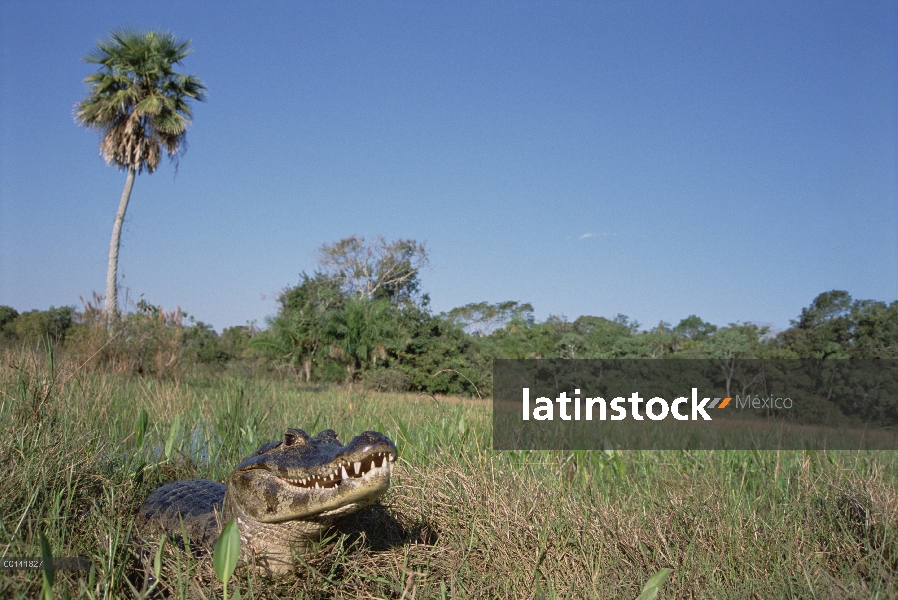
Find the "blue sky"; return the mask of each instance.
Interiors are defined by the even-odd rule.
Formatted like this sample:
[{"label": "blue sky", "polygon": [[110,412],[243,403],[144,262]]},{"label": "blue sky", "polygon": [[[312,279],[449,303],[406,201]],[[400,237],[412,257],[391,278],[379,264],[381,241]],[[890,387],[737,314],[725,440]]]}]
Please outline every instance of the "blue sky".
[{"label": "blue sky", "polygon": [[0,3],[0,303],[22,310],[80,304],[79,297],[104,290],[110,231],[125,176],[98,157],[98,134],[75,126],[71,112],[93,67],[79,60],[115,27],[160,28],[192,40],[193,52],[179,69],[199,76],[209,86],[209,101],[198,104],[177,174],[171,164],[137,178],[124,229],[119,271],[131,298],[182,309],[219,330],[274,315],[278,293],[316,267],[315,252],[321,245],[353,234],[426,241],[432,264],[420,277],[436,313],[472,302],[514,300],[533,303],[537,317],[626,314],[648,327],[696,314],[711,323],[754,322],[784,329],[819,292],[842,288],[858,299],[898,300],[898,2],[559,2],[465,2],[175,3],[31,3],[6,0]]}]

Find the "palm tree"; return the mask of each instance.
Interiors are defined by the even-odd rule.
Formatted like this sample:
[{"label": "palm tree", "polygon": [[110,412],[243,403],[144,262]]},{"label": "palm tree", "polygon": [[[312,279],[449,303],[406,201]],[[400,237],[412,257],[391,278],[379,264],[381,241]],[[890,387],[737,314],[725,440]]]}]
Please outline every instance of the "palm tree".
[{"label": "palm tree", "polygon": [[115,219],[110,244],[106,286],[105,309],[107,323],[110,327],[118,312],[117,291],[117,271],[122,223],[126,212],[135,176],[145,170],[150,174],[158,167],[163,147],[173,161],[185,148],[186,130],[191,121],[190,99],[204,101],[205,85],[193,75],[183,75],[172,68],[192,51],[188,48],[190,41],[178,41],[172,34],[153,31],[143,33],[125,29],[111,32],[111,39],[98,42],[96,49],[84,58],[85,62],[101,65],[100,70],[83,80],[89,87],[89,93],[75,108],[75,122],[101,132],[100,153],[108,163],[128,172]]}]

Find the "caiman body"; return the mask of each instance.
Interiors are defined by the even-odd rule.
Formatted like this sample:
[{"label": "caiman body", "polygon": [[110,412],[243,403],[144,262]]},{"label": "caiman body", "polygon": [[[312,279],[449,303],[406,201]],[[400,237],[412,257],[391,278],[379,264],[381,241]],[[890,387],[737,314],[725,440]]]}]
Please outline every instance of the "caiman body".
[{"label": "caiman body", "polygon": [[138,511],[138,525],[142,528],[154,527],[174,535],[186,533],[192,543],[211,547],[217,539],[223,525],[232,519],[236,519],[240,533],[243,560],[260,566],[273,573],[282,573],[290,569],[293,553],[300,552],[338,519],[374,502],[387,491],[397,450],[391,440],[378,432],[366,431],[342,446],[334,430],[326,430],[313,437],[298,429],[287,429],[284,441],[265,444],[254,454],[244,459],[231,474],[226,484],[200,479],[181,480],[162,486],[149,495]]}]

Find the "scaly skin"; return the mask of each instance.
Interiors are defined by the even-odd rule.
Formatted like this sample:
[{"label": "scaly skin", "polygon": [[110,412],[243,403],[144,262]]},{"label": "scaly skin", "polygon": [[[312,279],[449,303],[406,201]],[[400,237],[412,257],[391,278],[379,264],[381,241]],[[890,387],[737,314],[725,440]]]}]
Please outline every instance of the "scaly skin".
[{"label": "scaly skin", "polygon": [[284,441],[265,444],[254,454],[243,460],[231,474],[226,485],[202,479],[182,480],[160,487],[149,496],[138,511],[138,523],[142,528],[154,527],[174,535],[186,533],[192,542],[212,547],[224,523],[236,518],[240,532],[243,560],[261,566],[276,575],[288,571],[292,563],[292,554],[303,550],[338,519],[374,502],[388,490],[396,449],[391,439],[377,432],[366,431],[343,446],[333,430],[325,430],[313,438],[300,429],[287,429]]}]

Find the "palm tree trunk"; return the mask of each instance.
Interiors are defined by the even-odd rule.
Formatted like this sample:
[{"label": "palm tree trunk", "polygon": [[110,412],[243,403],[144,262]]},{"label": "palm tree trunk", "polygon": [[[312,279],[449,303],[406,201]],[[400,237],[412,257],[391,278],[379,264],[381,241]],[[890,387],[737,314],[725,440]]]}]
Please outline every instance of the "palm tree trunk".
[{"label": "palm tree trunk", "polygon": [[114,223],[111,237],[107,273],[105,305],[106,323],[108,328],[112,327],[118,314],[117,289],[117,269],[122,225],[128,205],[136,174],[134,168],[129,168],[125,186],[120,201]]}]

